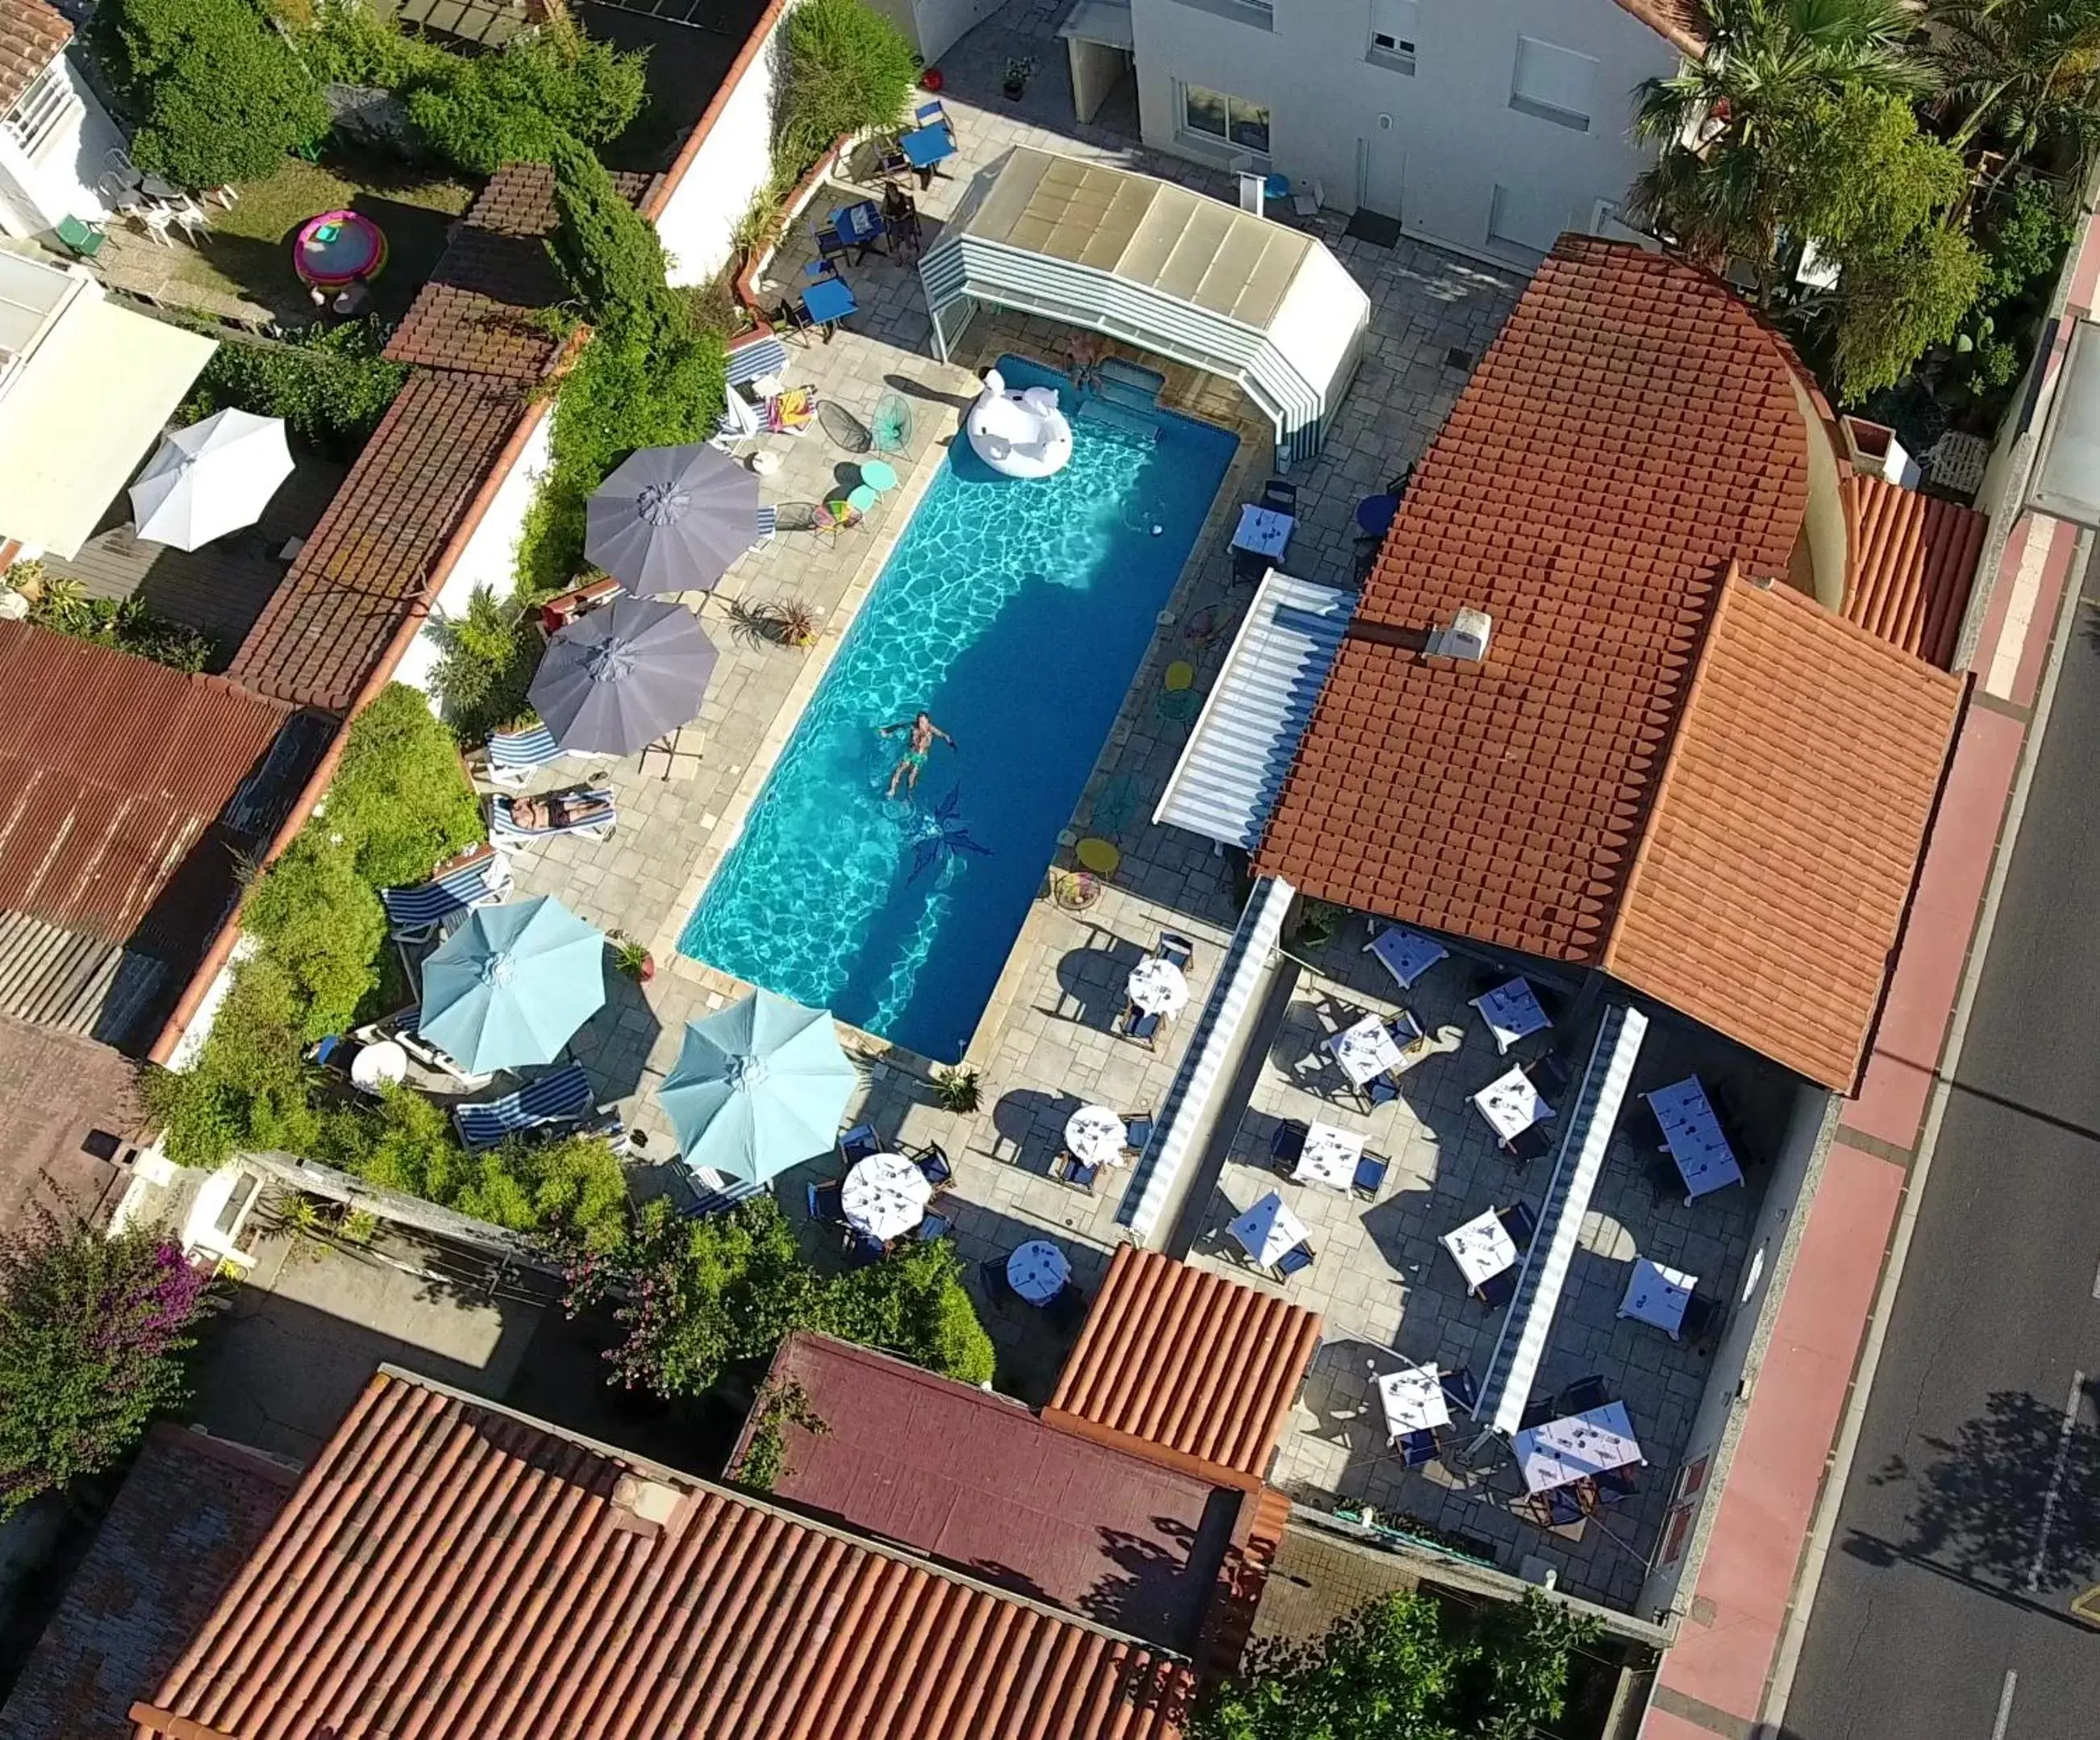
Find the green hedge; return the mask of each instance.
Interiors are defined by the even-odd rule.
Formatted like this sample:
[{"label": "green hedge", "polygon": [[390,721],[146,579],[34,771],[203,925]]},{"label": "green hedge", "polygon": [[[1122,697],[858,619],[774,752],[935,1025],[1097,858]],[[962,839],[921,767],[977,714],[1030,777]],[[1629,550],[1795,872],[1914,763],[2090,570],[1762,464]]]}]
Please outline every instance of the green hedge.
[{"label": "green hedge", "polygon": [[214,327],[211,335],[222,340],[179,413],[183,422],[192,422],[229,407],[285,420],[289,434],[317,452],[344,459],[354,457],[380,423],[408,377],[408,366],[386,361],[381,354],[385,341],[374,324],[368,320],[306,328],[282,341],[264,343],[240,339]]},{"label": "green hedge", "polygon": [[776,117],[776,150],[783,165],[797,175],[823,154],[840,135],[895,126],[902,119],[919,75],[920,62],[910,43],[891,22],[861,0],[805,0],[786,17],[782,86]]}]

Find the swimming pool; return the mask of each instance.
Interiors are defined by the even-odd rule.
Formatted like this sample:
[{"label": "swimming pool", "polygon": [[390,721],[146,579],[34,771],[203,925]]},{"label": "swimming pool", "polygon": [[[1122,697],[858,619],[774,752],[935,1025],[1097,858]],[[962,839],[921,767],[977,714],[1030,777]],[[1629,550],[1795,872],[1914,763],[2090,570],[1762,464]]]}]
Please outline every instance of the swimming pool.
[{"label": "swimming pool", "polygon": [[[1074,420],[1074,457],[1065,470],[1044,481],[998,478],[958,438],[903,533],[680,939],[680,952],[940,1061],[959,1060],[976,1027],[1092,767],[1238,443],[1229,431],[1156,410],[1105,425],[1084,413],[1068,379],[1010,357],[998,364],[1010,385],[1055,385]],[[877,733],[924,708],[959,746],[935,743],[913,800],[884,795],[904,739]]]}]

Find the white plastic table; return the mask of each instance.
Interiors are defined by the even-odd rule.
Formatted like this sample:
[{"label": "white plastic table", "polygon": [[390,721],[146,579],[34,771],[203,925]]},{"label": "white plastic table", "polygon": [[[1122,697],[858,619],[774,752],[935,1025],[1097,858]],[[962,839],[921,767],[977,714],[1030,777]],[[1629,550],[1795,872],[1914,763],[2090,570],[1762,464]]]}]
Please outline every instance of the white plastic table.
[{"label": "white plastic table", "polygon": [[1400,1067],[1402,1062],[1401,1052],[1382,1020],[1375,1014],[1367,1014],[1349,1026],[1330,1036],[1322,1042],[1353,1085],[1361,1086],[1381,1075]]},{"label": "white plastic table", "polygon": [[1294,1181],[1321,1185],[1346,1192],[1353,1187],[1356,1167],[1364,1152],[1365,1138],[1361,1134],[1317,1121],[1309,1122],[1299,1160],[1291,1174]]},{"label": "white plastic table", "polygon": [[1282,1201],[1279,1192],[1272,1191],[1229,1224],[1228,1231],[1259,1266],[1270,1268],[1286,1253],[1309,1238],[1305,1227]]},{"label": "white plastic table", "polygon": [[1449,1404],[1441,1386],[1439,1370],[1433,1363],[1382,1374],[1376,1380],[1389,1440],[1396,1440],[1410,1432],[1432,1429],[1450,1424]]},{"label": "white plastic table", "polygon": [[1698,1079],[1694,1076],[1644,1095],[1657,1119],[1667,1149],[1684,1181],[1689,1199],[1743,1182],[1743,1174]]},{"label": "white plastic table", "polygon": [[915,1163],[896,1153],[880,1152],[859,1161],[847,1174],[841,1186],[841,1210],[847,1223],[868,1236],[885,1241],[901,1236],[921,1223],[933,1188],[924,1172]]},{"label": "white plastic table", "polygon": [[1149,957],[1132,970],[1127,982],[1127,993],[1131,1002],[1141,1011],[1171,1018],[1187,1006],[1191,994],[1185,976],[1177,966],[1162,957]]},{"label": "white plastic table", "polygon": [[1522,1038],[1533,1033],[1549,1029],[1551,1024],[1527,980],[1519,976],[1470,1001],[1488,1026],[1499,1052],[1505,1054]]},{"label": "white plastic table", "polygon": [[1498,1214],[1491,1209],[1442,1236],[1440,1241],[1455,1262],[1469,1287],[1476,1289],[1518,1262],[1520,1253]]},{"label": "white plastic table", "polygon": [[1515,1434],[1511,1443],[1528,1491],[1535,1494],[1643,1460],[1623,1403],[1613,1402],[1580,1415],[1562,1417]]},{"label": "white plastic table", "polygon": [[1233,548],[1273,560],[1281,559],[1286,551],[1295,526],[1294,516],[1255,504],[1242,504],[1237,529],[1230,543]]},{"label": "white plastic table", "polygon": [[409,1057],[403,1046],[394,1040],[382,1040],[360,1046],[353,1055],[350,1064],[350,1077],[354,1086],[364,1092],[377,1094],[382,1086],[399,1084],[405,1079]]},{"label": "white plastic table", "polygon": [[1502,1141],[1511,1140],[1536,1124],[1554,1116],[1554,1108],[1541,1097],[1521,1067],[1515,1067],[1473,1095],[1474,1105]]},{"label": "white plastic table", "polygon": [[1380,932],[1365,947],[1385,967],[1403,991],[1411,988],[1413,983],[1438,962],[1448,958],[1448,949],[1405,926],[1393,925]]},{"label": "white plastic table", "polygon": [[1639,1258],[1635,1260],[1617,1316],[1638,1320],[1662,1329],[1673,1340],[1678,1339],[1687,1306],[1696,1284],[1696,1277]]},{"label": "white plastic table", "polygon": [[1007,1264],[1007,1278],[1018,1296],[1028,1303],[1041,1306],[1048,1303],[1061,1291],[1070,1275],[1070,1262],[1058,1247],[1047,1240],[1036,1240],[1021,1244],[1009,1255]]},{"label": "white plastic table", "polygon": [[1072,1114],[1065,1127],[1065,1150],[1086,1165],[1120,1165],[1128,1134],[1123,1117],[1110,1108],[1099,1105],[1085,1105]]}]

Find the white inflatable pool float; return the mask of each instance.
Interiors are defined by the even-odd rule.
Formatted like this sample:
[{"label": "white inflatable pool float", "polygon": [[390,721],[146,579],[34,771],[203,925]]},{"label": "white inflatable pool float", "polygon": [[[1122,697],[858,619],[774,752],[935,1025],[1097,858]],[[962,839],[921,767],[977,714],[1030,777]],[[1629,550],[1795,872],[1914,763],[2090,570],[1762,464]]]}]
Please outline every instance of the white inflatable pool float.
[{"label": "white inflatable pool float", "polygon": [[984,376],[984,390],[966,415],[965,432],[973,452],[995,472],[1015,478],[1042,478],[1063,469],[1072,458],[1073,443],[1070,423],[1059,408],[1055,390],[1039,385],[1017,392],[1009,391],[1001,374],[995,368]]}]

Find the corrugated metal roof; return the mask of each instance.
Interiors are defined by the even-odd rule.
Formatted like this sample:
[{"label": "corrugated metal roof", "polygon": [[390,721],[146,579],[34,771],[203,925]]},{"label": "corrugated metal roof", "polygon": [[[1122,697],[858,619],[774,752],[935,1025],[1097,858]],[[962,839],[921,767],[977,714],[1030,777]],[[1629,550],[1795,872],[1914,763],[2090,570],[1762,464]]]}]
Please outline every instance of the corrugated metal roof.
[{"label": "corrugated metal roof", "polygon": [[141,1738],[210,1731],[255,1740],[320,1733],[503,1737],[503,1740],[1173,1740],[1191,1687],[1188,1664],[1040,1606],[999,1593],[915,1559],[386,1367],[374,1378],[315,1463],[272,1531],[151,1701],[132,1707]]},{"label": "corrugated metal roof", "polygon": [[1214,1272],[1199,1270],[1158,1253],[1126,1244],[1115,1252],[1109,1275],[1043,1416],[1085,1422],[1245,1476],[1260,1478],[1268,1463],[1320,1338],[1319,1315]]},{"label": "corrugated metal roof", "polygon": [[222,826],[221,818],[271,749],[288,711],[219,678],[186,675],[126,653],[65,637],[23,623],[0,623],[0,911],[21,912],[73,932],[174,958],[196,949],[232,897],[233,849],[249,840]]},{"label": "corrugated metal roof", "polygon": [[38,1024],[121,1046],[131,1037],[144,1012],[161,996],[169,977],[168,963],[94,936],[79,934],[23,913],[0,913],[0,1012]]},{"label": "corrugated metal roof", "polygon": [[1351,593],[1271,571],[1260,584],[1154,814],[1154,822],[1178,826],[1224,844],[1255,848],[1346,631],[1355,599]]},{"label": "corrugated metal roof", "polygon": [[953,1381],[893,1357],[824,1337],[798,1334],[784,1342],[772,1366],[772,1381],[798,1384],[823,1430],[785,1427],[786,1469],[773,1488],[777,1498],[856,1531],[902,1544],[968,1574],[1185,1655],[1195,1652],[1246,1494],[1063,1429],[1005,1398]]}]

